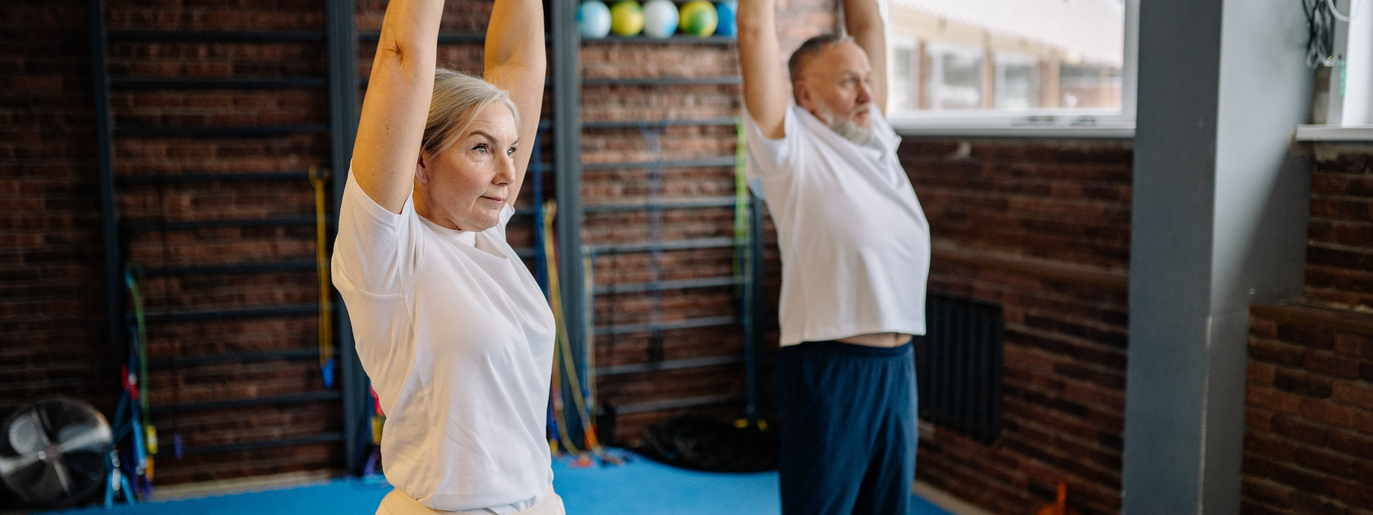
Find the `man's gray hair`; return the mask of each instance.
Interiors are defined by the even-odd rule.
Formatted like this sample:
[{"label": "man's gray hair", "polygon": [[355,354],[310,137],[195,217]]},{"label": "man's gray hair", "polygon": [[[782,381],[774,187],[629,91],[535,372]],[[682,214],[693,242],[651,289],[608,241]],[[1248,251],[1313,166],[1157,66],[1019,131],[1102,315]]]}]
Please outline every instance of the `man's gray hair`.
[{"label": "man's gray hair", "polygon": [[822,34],[810,38],[794,51],[788,62],[788,71],[792,82],[799,80],[805,67],[824,50],[843,43],[854,41],[851,36],[840,34]]}]

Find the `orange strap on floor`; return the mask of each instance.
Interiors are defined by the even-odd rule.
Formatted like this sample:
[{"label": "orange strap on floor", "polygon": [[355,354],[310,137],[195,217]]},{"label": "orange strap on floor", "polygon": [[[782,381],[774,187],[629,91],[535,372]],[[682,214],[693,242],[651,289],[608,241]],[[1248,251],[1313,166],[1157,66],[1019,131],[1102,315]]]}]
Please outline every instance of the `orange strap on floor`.
[{"label": "orange strap on floor", "polygon": [[1037,515],[1078,515],[1078,511],[1067,508],[1066,503],[1066,498],[1067,484],[1066,480],[1061,480],[1058,484],[1057,497],[1055,502],[1044,506],[1037,513]]}]

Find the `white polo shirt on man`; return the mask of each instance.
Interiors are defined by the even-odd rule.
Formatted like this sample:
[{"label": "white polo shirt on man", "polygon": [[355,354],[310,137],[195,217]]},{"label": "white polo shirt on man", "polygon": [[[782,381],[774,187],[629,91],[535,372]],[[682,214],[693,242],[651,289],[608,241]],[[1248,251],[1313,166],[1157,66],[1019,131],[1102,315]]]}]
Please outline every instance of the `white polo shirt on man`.
[{"label": "white polo shirt on man", "polygon": [[783,268],[780,306],[781,346],[793,345],[806,341],[826,341],[864,334],[891,332],[921,335],[925,333],[924,309],[930,258],[930,229],[914,191],[895,153],[900,140],[878,109],[871,109],[872,143],[862,147],[842,137],[802,107],[789,106],[784,117],[785,136],[777,141],[764,137],[752,117],[746,114],[749,178],[760,180],[763,194],[776,226]]}]

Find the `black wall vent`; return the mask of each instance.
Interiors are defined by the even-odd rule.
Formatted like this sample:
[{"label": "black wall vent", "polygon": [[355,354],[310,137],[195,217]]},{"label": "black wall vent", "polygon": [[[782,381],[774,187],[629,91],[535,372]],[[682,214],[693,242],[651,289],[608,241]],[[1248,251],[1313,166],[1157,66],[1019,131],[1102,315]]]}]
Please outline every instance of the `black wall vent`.
[{"label": "black wall vent", "polygon": [[1004,322],[1000,305],[945,294],[929,293],[926,305],[927,335],[920,341],[916,359],[920,419],[967,435],[985,443],[991,443],[1000,436],[1002,424],[1002,390]]}]

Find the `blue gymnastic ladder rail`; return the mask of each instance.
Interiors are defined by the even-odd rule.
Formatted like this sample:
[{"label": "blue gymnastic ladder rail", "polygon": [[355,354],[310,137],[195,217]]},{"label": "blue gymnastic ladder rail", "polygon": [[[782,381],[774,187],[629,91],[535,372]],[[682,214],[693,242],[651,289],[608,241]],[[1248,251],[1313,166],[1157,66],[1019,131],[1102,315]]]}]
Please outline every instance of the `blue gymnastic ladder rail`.
[{"label": "blue gymnastic ladder rail", "polygon": [[1002,396],[1004,323],[1001,305],[942,293],[928,293],[926,311],[927,333],[918,345],[916,361],[920,418],[988,444],[1000,437],[1002,426]]},{"label": "blue gymnastic ladder rail", "polygon": [[[330,134],[330,162],[319,169],[347,170],[357,119],[356,54],[353,0],[328,1],[325,31],[233,31],[107,30],[104,0],[88,0],[97,154],[100,186],[108,326],[114,363],[123,362],[130,345],[127,328],[131,318],[122,276],[127,260],[128,237],[138,233],[188,231],[217,228],[302,227],[318,222],[314,216],[221,220],[123,220],[118,208],[119,187],[154,184],[163,189],[192,184],[247,182],[309,185],[310,171],[221,172],[114,175],[113,141],[120,137],[166,137],[268,139],[315,133]],[[217,126],[189,125],[114,125],[110,103],[110,91],[275,90],[328,88],[329,124],[306,124]],[[275,43],[325,45],[329,74],[324,77],[238,77],[186,78],[110,77],[108,59],[110,42],[130,44],[150,43],[266,44]],[[343,402],[344,430],[261,441],[246,441],[217,445],[176,447],[177,455],[211,454],[342,441],[347,468],[360,470],[357,450],[361,441],[366,388],[353,346],[346,308],[335,294],[330,305],[335,321],[335,370],[340,388],[270,396],[151,406],[149,411],[155,415],[271,404]],[[225,309],[165,309],[146,317],[147,323],[176,324],[201,321],[310,316],[321,313],[317,304],[237,306]],[[228,264],[170,265],[142,268],[143,277],[203,277],[271,273],[308,273],[316,270],[316,261],[298,259]],[[318,359],[318,347],[149,359],[146,364],[153,370],[212,363]],[[345,180],[330,180],[334,201],[329,211],[336,214]],[[163,450],[172,450],[172,438],[164,438]],[[326,222],[333,229],[333,215]]]}]

